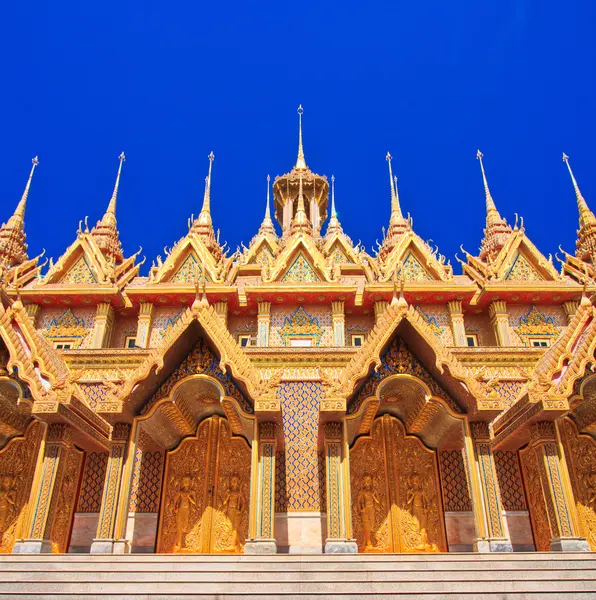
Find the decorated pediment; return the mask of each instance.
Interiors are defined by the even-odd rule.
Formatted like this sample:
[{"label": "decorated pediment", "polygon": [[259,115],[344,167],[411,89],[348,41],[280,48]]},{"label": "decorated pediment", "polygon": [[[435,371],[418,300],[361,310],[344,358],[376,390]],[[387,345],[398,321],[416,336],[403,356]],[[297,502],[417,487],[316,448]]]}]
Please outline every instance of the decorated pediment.
[{"label": "decorated pediment", "polygon": [[352,256],[353,252],[339,239],[337,239],[324,251],[329,261],[332,265],[339,264],[354,264],[354,260]]},{"label": "decorated pediment", "polygon": [[[169,281],[171,282],[190,283],[194,283],[203,276],[203,269],[196,254],[192,252],[187,255],[187,256]],[[206,281],[208,279],[207,274],[205,274]]]},{"label": "decorated pediment", "polygon": [[60,283],[75,284],[93,284],[97,283],[97,279],[92,270],[84,255],[81,255],[68,270],[64,275],[60,281]]},{"label": "decorated pediment", "polygon": [[514,330],[526,345],[529,345],[529,339],[532,337],[545,337],[555,339],[561,333],[561,329],[555,325],[553,317],[545,315],[533,305],[526,315],[520,317],[518,326]]},{"label": "decorated pediment", "polygon": [[511,267],[506,274],[504,278],[506,280],[535,281],[543,281],[544,279],[538,271],[522,253],[518,252],[514,258]]},{"label": "decorated pediment", "polygon": [[67,340],[73,344],[73,347],[79,347],[84,338],[88,335],[90,328],[84,321],[76,316],[71,309],[68,309],[60,315],[49,322],[47,328],[42,330],[42,334],[47,338],[55,342],[63,340]]},{"label": "decorated pediment", "polygon": [[325,329],[320,326],[317,318],[308,314],[303,307],[299,307],[293,314],[285,318],[282,326],[278,332],[281,337],[285,346],[290,346],[293,340],[312,340],[312,346],[319,346],[322,337]]},{"label": "decorated pediment", "polygon": [[285,273],[281,278],[282,283],[283,282],[308,283],[317,282],[321,280],[315,269],[303,252],[298,252],[294,258],[293,261]]},{"label": "decorated pediment", "polygon": [[275,261],[268,281],[279,281],[285,283],[316,283],[322,281],[329,281],[328,268],[325,259],[310,237],[299,235],[291,241]]},{"label": "decorated pediment", "polygon": [[381,265],[382,279],[386,281],[395,277],[396,271],[398,276],[406,281],[444,281],[452,279],[452,269],[450,265],[445,264],[445,257],[439,254],[436,249],[434,251],[413,232],[409,231],[402,236],[400,241],[393,249]]}]

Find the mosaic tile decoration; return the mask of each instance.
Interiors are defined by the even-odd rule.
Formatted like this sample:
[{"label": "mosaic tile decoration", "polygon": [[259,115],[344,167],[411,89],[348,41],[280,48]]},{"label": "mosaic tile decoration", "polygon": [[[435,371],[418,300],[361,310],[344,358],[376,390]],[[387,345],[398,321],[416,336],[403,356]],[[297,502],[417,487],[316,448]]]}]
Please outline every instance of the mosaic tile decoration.
[{"label": "mosaic tile decoration", "polygon": [[[282,512],[283,507],[289,512],[324,511],[323,494],[324,486],[322,480],[320,463],[324,461],[317,451],[318,425],[318,415],[320,402],[323,392],[320,382],[283,382],[278,389],[278,397],[281,401],[283,430],[285,446],[285,465],[281,460],[277,470],[277,483],[276,504]],[[285,497],[282,497],[282,490],[285,490]]]},{"label": "mosaic tile decoration", "polygon": [[292,316],[296,314],[301,307],[310,318],[316,319],[316,324],[321,331],[318,340],[318,346],[323,347],[330,347],[334,345],[331,307],[327,306],[309,305],[304,306],[282,307],[273,306],[271,310],[269,342],[269,347],[281,347],[286,345],[286,341],[281,332],[287,321],[292,320]]},{"label": "mosaic tile decoration", "polygon": [[401,268],[401,273],[405,280],[420,281],[429,280],[433,280],[433,278],[419,261],[413,254],[412,252],[408,252],[408,253],[403,261]]},{"label": "mosaic tile decoration", "polygon": [[467,478],[464,459],[461,451],[453,450],[455,451],[443,451],[439,452],[439,462],[444,504],[445,511],[458,512],[465,512],[472,511],[472,503]]},{"label": "mosaic tile decoration", "polygon": [[283,282],[293,282],[308,283],[320,281],[320,277],[317,274],[314,268],[307,259],[302,252],[299,252],[281,280]]},{"label": "mosaic tile decoration", "polygon": [[133,476],[131,486],[129,512],[140,513],[158,513],[162,479],[163,475],[165,453],[161,451],[148,452],[137,449],[133,471]]},{"label": "mosaic tile decoration", "polygon": [[495,464],[501,495],[501,500],[505,511],[523,511],[527,510],[527,506],[523,486],[520,465],[516,451],[495,451],[494,456]]},{"label": "mosaic tile decoration", "polygon": [[518,252],[518,253],[510,269],[504,279],[507,280],[536,281],[542,281],[543,277],[538,272],[530,263],[523,254]]},{"label": "mosaic tile decoration", "polygon": [[101,503],[108,458],[108,452],[90,452],[86,456],[83,475],[82,479],[78,505],[76,511],[80,513],[99,513],[101,508]]},{"label": "mosaic tile decoration", "polygon": [[86,260],[84,255],[81,255],[80,257],[67,272],[62,279],[60,283],[75,284],[84,284],[97,283],[97,280]]}]

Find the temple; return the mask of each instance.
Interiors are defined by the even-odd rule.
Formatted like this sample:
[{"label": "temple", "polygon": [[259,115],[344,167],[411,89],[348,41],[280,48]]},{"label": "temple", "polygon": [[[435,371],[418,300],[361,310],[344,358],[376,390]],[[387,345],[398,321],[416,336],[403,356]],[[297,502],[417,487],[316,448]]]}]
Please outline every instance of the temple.
[{"label": "temple", "polygon": [[0,229],[0,553],[408,553],[596,550],[596,237],[596,218],[582,194],[566,154],[560,177],[572,176],[569,197],[560,202],[573,211],[572,187],[579,215],[576,250],[553,258],[544,256],[527,236],[522,222],[507,223],[490,191],[484,156],[478,151],[478,201],[486,203],[486,221],[478,253],[463,252],[455,267],[416,232],[398,187],[390,154],[386,155],[389,185],[385,199],[388,216],[383,242],[371,253],[351,239],[339,220],[334,180],[311,170],[304,148],[300,106],[297,160],[289,172],[263,184],[264,217],[252,240],[232,254],[220,240],[211,216],[211,187],[218,184],[215,157],[209,154],[201,212],[189,220],[187,233],[142,271],[139,253],[127,255],[120,241],[117,220],[120,179],[126,177],[125,155],[121,153],[115,184],[104,213],[92,228],[83,219],[72,243],[56,261],[28,255],[25,217],[43,201],[35,198],[35,158],[21,199]]}]

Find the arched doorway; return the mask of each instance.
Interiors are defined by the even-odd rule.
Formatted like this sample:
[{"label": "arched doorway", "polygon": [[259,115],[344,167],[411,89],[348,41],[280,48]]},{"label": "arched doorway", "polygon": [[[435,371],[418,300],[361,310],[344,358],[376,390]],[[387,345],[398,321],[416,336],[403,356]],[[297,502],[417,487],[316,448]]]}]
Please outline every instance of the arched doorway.
[{"label": "arched doorway", "polygon": [[386,414],[375,419],[369,435],[358,438],[350,451],[350,465],[353,531],[360,552],[398,553],[403,552],[433,552],[446,551],[444,520],[440,490],[436,452],[426,447],[418,437],[407,435],[402,422],[392,415]]},{"label": "arched doorway", "polygon": [[244,438],[232,436],[230,425],[225,418],[215,415],[200,422],[195,436],[183,439],[177,448],[167,453],[158,537],[157,552],[168,553],[242,553],[248,532],[251,453],[250,447]]}]

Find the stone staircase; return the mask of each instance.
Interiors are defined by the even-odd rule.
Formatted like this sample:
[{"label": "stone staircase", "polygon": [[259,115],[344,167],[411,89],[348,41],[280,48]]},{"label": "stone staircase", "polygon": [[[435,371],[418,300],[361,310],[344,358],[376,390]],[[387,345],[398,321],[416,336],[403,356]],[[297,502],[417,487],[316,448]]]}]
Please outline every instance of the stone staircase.
[{"label": "stone staircase", "polygon": [[179,600],[193,598],[208,600],[273,600],[295,598],[302,600],[335,598],[343,600],[412,599],[420,600],[435,599],[447,600],[464,599],[512,600],[557,599],[565,600],[596,599],[596,553],[528,553],[482,554],[463,553],[431,555],[300,555],[249,556],[177,555],[0,555],[0,599],[13,598],[19,600],[71,599],[98,600]]}]

